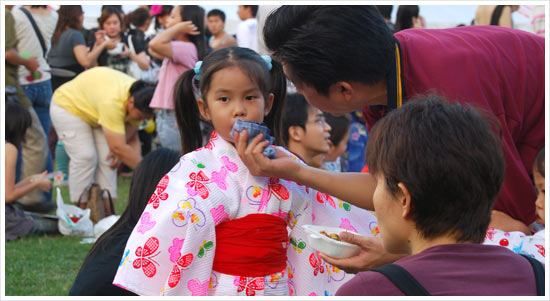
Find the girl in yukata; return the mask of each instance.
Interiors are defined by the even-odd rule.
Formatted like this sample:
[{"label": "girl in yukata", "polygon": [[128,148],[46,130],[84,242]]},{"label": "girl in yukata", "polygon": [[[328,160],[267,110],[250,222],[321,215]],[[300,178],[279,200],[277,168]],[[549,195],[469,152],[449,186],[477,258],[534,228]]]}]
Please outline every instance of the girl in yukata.
[{"label": "girl in yukata", "polygon": [[[532,257],[545,264],[545,236],[544,232],[545,218],[545,166],[544,149],[542,149],[537,156],[535,160],[532,173],[533,173],[534,183],[537,191],[536,208],[536,221],[530,226],[534,234],[530,236],[523,232],[526,226],[521,224],[521,227],[515,227],[520,221],[514,221],[506,223],[505,227],[499,227],[499,223],[491,226],[486,233],[486,238],[484,244],[499,245],[507,248],[516,253],[526,255]],[[498,228],[511,228],[505,231]],[[512,218],[508,217],[508,221]]]},{"label": "girl in yukata", "polygon": [[[324,262],[317,251],[309,246],[302,224],[321,224],[366,234],[376,230],[376,221],[372,214],[330,196],[286,180],[252,176],[239,157],[234,145],[231,130],[236,120],[265,123],[278,141],[282,108],[285,102],[286,81],[280,64],[247,48],[232,47],[215,51],[182,75],[174,88],[177,120],[181,135],[183,156],[178,163],[159,183],[146,208],[140,221],[129,238],[124,252],[129,254],[119,268],[113,284],[142,295],[331,295],[351,276]],[[203,146],[199,122],[201,118],[215,128],[209,141]],[[285,151],[278,146],[276,151]]]}]

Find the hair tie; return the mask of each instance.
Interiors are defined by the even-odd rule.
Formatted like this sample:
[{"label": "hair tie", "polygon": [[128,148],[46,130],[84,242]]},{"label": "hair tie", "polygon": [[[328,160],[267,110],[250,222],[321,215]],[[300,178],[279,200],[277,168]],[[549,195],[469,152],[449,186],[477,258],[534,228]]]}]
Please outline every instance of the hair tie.
[{"label": "hair tie", "polygon": [[272,58],[268,55],[261,55],[262,58],[265,62],[269,71],[271,71],[272,67]]},{"label": "hair tie", "polygon": [[197,61],[193,69],[195,74],[195,78],[198,80],[200,80],[200,75],[201,69],[200,71],[203,61]]}]

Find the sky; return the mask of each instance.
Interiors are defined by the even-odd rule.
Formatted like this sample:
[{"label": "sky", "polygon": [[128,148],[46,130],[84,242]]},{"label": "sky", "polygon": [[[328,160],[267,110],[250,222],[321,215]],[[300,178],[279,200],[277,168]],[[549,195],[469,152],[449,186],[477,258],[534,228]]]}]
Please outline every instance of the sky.
[{"label": "sky", "polygon": [[[428,27],[437,28],[455,26],[462,23],[468,25],[474,17],[477,5],[420,5],[420,14],[425,18]],[[230,33],[234,33],[239,20],[237,14],[237,5],[201,5],[207,11],[216,8],[223,10],[226,14],[227,22],[226,30]],[[92,27],[96,26],[96,20],[100,13],[101,5],[83,5],[86,18],[85,26]],[[528,29],[530,20],[519,13],[513,13],[514,24],[521,29]],[[123,11],[129,12],[138,7],[137,5],[123,5]],[[393,19],[395,19],[397,8],[395,4],[393,11]],[[93,26],[88,25],[93,24]]]}]

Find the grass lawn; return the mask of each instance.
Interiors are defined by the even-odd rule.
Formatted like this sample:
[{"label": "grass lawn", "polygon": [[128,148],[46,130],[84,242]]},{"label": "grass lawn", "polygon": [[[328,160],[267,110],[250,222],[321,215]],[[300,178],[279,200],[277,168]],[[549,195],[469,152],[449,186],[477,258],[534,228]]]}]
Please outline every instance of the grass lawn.
[{"label": "grass lawn", "polygon": [[[93,244],[80,244],[80,237],[53,236],[31,237],[9,242],[5,244],[5,292],[7,296],[34,296],[38,295],[53,296],[60,296],[67,295],[69,290],[84,259]],[[121,214],[126,208],[130,178],[118,177],[118,200],[115,204],[117,214]],[[66,187],[61,190],[65,201],[68,202],[68,192]]]}]

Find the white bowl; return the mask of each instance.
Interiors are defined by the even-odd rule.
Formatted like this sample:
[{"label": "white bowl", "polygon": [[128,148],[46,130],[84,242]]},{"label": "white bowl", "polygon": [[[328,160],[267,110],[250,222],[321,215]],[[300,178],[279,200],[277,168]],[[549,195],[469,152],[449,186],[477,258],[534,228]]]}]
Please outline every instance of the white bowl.
[{"label": "white bowl", "polygon": [[322,230],[330,234],[338,234],[342,232],[349,232],[357,235],[357,233],[340,228],[334,227],[329,227],[317,225],[303,225],[302,227],[308,235],[307,236],[309,244],[312,248],[321,252],[331,257],[338,258],[347,258],[358,254],[360,250],[359,246],[345,242],[332,239],[320,233]]}]

